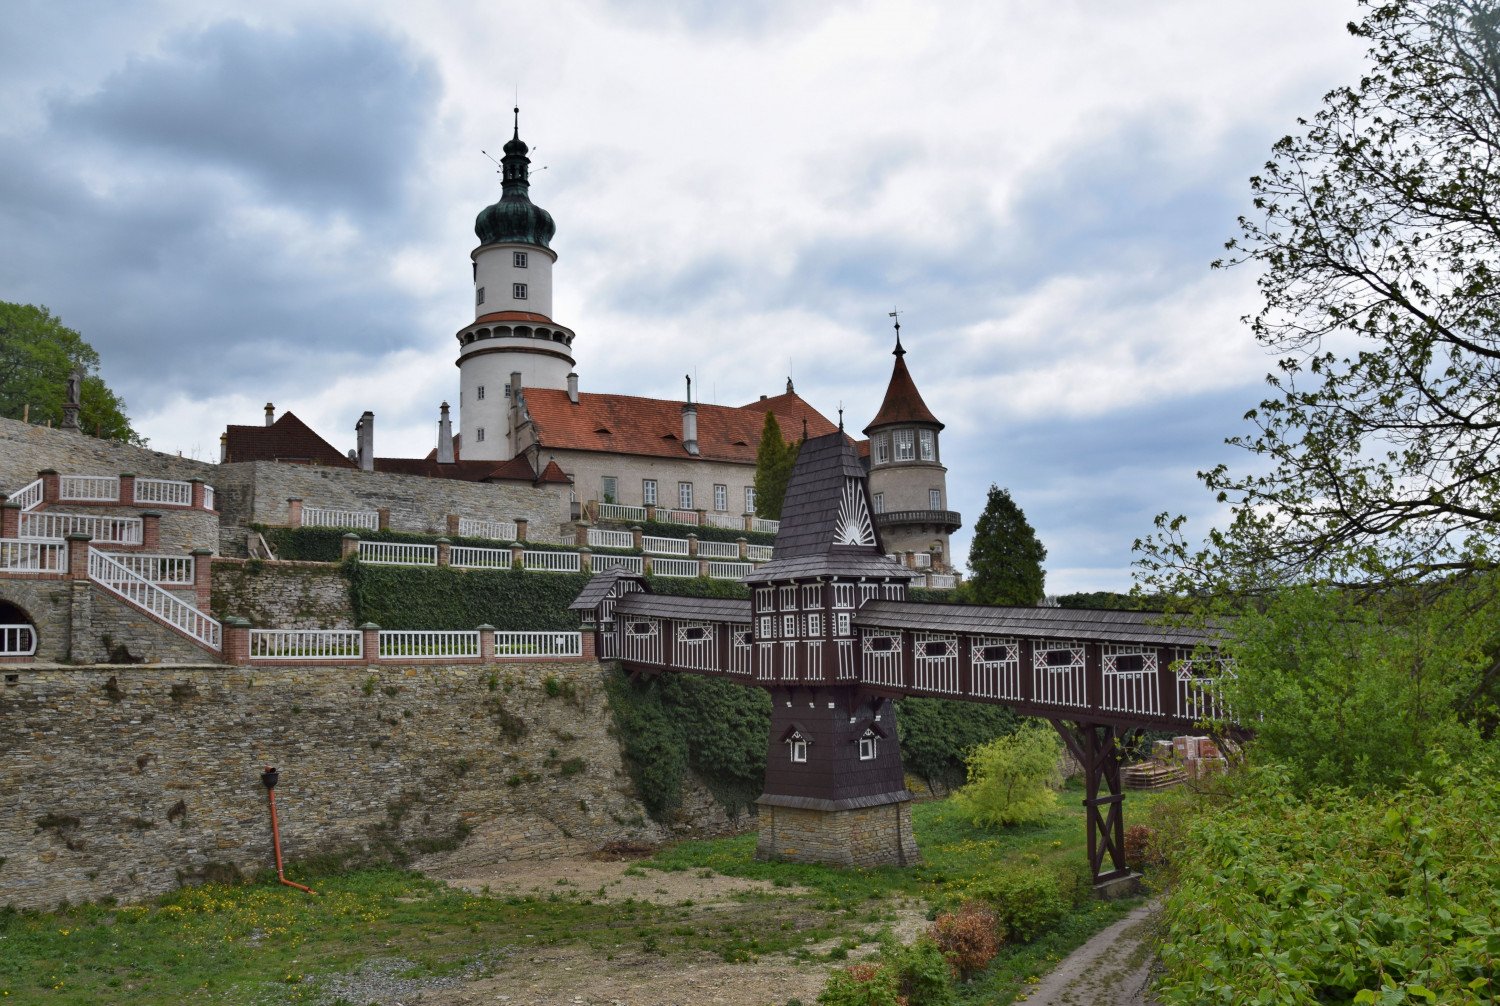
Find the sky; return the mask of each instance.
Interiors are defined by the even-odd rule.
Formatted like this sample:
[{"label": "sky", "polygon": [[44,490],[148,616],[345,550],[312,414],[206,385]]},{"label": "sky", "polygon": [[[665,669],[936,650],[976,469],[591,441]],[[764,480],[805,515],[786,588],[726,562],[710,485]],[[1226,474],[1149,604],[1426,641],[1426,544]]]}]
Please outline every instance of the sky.
[{"label": "sky", "polygon": [[522,137],[532,146],[532,198],[556,218],[553,318],[572,329],[581,390],[680,398],[687,371],[704,400],[736,406],[784,390],[787,377],[813,406],[859,429],[877,412],[893,363],[889,311],[899,306],[908,368],[941,421],[950,505],[965,517],[953,549],[962,558],[991,483],[1009,489],[1046,547],[1048,593],[1129,589],[1133,545],[1160,511],[1185,514],[1200,532],[1223,515],[1194,473],[1238,457],[1222,440],[1241,431],[1273,364],[1239,320],[1258,306],[1252,269],[1210,270],[1250,200],[1247,179],[1330,88],[1358,79],[1363,50],[1343,27],[1360,12],[1349,0],[1069,0],[918,3],[557,0],[550,2],[87,2],[10,0],[0,36],[0,300],[45,305],[101,352],[102,372],[154,449],[215,461],[225,425],[261,422],[264,402],[296,413],[342,450],[365,408],[377,413],[378,454],[419,457],[434,445],[438,402],[458,400],[454,333],[472,319],[473,217],[500,194],[494,164],[519,99]]}]

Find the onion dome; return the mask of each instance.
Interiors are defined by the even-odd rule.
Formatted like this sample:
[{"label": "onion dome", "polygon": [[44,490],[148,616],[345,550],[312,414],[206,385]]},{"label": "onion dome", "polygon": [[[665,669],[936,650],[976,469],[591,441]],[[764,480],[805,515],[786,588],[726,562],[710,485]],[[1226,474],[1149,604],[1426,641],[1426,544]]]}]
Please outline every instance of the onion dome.
[{"label": "onion dome", "polygon": [[505,144],[501,167],[503,187],[501,200],[481,210],[476,219],[475,232],[481,244],[510,243],[525,243],[547,248],[555,232],[555,223],[548,212],[532,203],[529,197],[528,146],[519,138],[518,121],[519,108],[515,108],[516,124],[512,139]]}]

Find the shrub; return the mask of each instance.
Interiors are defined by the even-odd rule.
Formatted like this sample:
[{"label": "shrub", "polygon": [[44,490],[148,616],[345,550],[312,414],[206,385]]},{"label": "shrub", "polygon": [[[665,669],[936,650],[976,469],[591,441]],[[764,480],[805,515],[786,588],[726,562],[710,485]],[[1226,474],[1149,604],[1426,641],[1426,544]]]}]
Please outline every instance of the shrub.
[{"label": "shrub", "polygon": [[965,981],[988,965],[998,953],[1002,932],[995,912],[984,903],[972,901],[964,903],[956,912],[939,914],[929,931],[929,935],[957,976]]},{"label": "shrub", "polygon": [[1161,860],[1156,840],[1156,831],[1149,826],[1137,824],[1126,828],[1124,836],[1124,854],[1127,865],[1132,868],[1139,869],[1160,865]]},{"label": "shrub", "polygon": [[1061,781],[1058,766],[1060,742],[1051,727],[1033,720],[1011,734],[996,739],[975,749],[969,759],[969,784],[955,794],[955,800],[975,825],[1004,826],[1045,821],[1056,805],[1056,790]]},{"label": "shrub", "polygon": [[896,976],[898,995],[909,1006],[951,1006],[953,999],[950,963],[936,941],[930,936],[923,936],[907,946],[889,938],[882,946],[881,960]]},{"label": "shrub", "polygon": [[896,719],[903,762],[907,770],[920,776],[931,786],[938,784],[951,790],[961,786],[967,779],[966,754],[977,746],[1014,731],[1022,720],[1007,707],[954,700],[917,697],[906,697],[896,703]]},{"label": "shrub", "polygon": [[900,1006],[896,975],[891,969],[875,964],[858,964],[832,972],[824,989],[816,1002],[821,1006]]},{"label": "shrub", "polygon": [[1051,928],[1067,914],[1073,899],[1063,891],[1059,876],[1055,871],[1041,866],[1012,866],[985,878],[971,887],[971,892],[990,906],[1005,934],[1021,942],[1029,942]]}]

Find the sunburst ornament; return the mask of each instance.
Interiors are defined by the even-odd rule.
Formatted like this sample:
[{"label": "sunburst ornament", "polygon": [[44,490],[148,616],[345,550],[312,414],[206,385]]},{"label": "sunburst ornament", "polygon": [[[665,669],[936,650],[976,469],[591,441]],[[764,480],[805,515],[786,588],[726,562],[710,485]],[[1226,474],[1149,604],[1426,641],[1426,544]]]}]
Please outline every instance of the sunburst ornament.
[{"label": "sunburst ornament", "polygon": [[835,534],[835,545],[875,546],[875,539],[871,519],[859,481],[850,477],[846,483],[841,499]]}]

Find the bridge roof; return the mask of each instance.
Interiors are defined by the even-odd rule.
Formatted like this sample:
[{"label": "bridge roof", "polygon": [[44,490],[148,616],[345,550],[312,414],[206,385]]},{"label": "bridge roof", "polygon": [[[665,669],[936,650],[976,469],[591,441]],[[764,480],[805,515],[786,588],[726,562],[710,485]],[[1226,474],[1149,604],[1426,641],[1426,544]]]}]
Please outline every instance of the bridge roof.
[{"label": "bridge roof", "polygon": [[621,615],[633,615],[691,621],[705,621],[749,624],[751,620],[751,603],[747,600],[690,597],[633,592],[620,598],[616,607],[617,618]]},{"label": "bridge roof", "polygon": [[894,601],[873,599],[860,606],[853,621],[861,627],[895,628],[934,632],[1058,639],[1076,639],[1110,643],[1136,643],[1149,645],[1191,647],[1199,643],[1217,643],[1218,633],[1167,624],[1167,616],[1158,612],[1042,607],[1006,607]]},{"label": "bridge roof", "polygon": [[805,556],[783,559],[777,558],[757,568],[743,578],[745,583],[754,584],[828,575],[833,576],[894,578],[914,578],[922,575],[882,555],[868,555],[850,552],[835,552],[830,554]]},{"label": "bridge roof", "polygon": [[623,579],[631,579],[639,581],[646,590],[644,577],[619,569],[615,569],[595,574],[591,578],[577,598],[569,605],[569,610],[592,610],[610,595],[616,584]]}]

